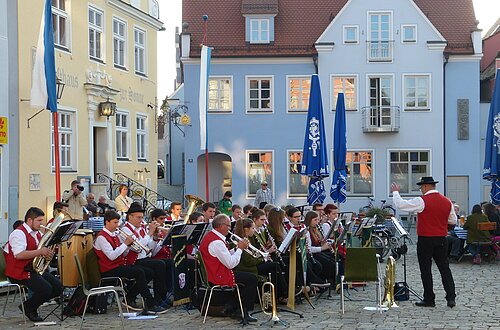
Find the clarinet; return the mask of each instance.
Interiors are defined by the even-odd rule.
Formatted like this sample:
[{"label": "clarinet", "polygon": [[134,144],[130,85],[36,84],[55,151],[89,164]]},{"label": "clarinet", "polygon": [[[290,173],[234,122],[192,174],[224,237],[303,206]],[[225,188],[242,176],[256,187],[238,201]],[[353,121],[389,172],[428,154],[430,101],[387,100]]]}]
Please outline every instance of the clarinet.
[{"label": "clarinet", "polygon": [[334,255],[335,254],[334,247],[333,249],[332,244],[329,243],[327,238],[325,237],[324,232],[320,223],[316,227],[321,235],[322,237],[321,243],[328,243],[330,252]]},{"label": "clarinet", "polygon": [[275,241],[271,234],[269,232],[266,225],[265,227],[264,225],[264,229],[270,241],[271,241],[272,247],[274,247],[276,252],[276,255],[278,259],[278,261],[283,271],[286,267],[286,266],[282,258],[281,253],[278,249],[276,245]]},{"label": "clarinet", "polygon": [[[313,265],[316,265],[317,262],[314,257],[312,253],[311,252],[311,248],[309,242],[306,237],[306,254],[310,256],[310,260]],[[309,234],[311,238],[311,234],[310,227],[307,227]]]}]

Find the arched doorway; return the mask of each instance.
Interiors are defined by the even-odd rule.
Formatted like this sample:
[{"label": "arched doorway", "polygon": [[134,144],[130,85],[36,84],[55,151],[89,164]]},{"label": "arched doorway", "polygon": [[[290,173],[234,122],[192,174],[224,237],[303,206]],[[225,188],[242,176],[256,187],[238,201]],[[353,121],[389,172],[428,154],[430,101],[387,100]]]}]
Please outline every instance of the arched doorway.
[{"label": "arched doorway", "polygon": [[[228,154],[211,152],[208,157],[209,162],[209,197],[210,201],[215,202],[219,201],[223,197],[224,192],[232,189],[232,159]],[[197,159],[198,189],[199,197],[205,199],[206,194],[205,191],[205,154],[200,154]]]}]

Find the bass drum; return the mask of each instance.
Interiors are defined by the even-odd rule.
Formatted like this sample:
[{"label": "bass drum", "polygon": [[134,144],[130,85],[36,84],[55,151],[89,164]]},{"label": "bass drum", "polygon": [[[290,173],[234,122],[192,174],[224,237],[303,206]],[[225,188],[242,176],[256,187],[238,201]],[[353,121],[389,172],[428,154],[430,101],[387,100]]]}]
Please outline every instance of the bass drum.
[{"label": "bass drum", "polygon": [[80,281],[78,270],[74,258],[75,253],[85,271],[86,257],[87,253],[93,248],[93,241],[92,230],[82,229],[78,229],[71,239],[61,244],[61,248],[59,250],[58,260],[59,272],[63,286],[66,287],[76,287],[79,285]]}]

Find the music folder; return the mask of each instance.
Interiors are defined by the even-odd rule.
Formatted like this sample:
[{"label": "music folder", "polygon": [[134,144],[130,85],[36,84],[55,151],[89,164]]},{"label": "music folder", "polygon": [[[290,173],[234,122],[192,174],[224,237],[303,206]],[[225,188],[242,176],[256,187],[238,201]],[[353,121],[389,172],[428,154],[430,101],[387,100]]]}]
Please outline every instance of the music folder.
[{"label": "music folder", "polygon": [[305,233],[307,229],[305,228],[301,229],[300,231],[294,228],[291,228],[288,232],[286,236],[278,249],[281,254],[284,254],[289,248],[293,240],[299,237],[300,237]]},{"label": "music folder", "polygon": [[354,222],[351,221],[345,226],[343,231],[338,240],[338,242],[342,242],[346,240],[346,236],[348,232],[350,232],[352,227],[354,223]]},{"label": "music folder", "polygon": [[331,225],[329,230],[325,236],[325,239],[330,239],[334,235],[334,231],[337,230],[339,225],[341,221],[342,220],[340,216],[339,216],[332,225]]},{"label": "music folder", "polygon": [[187,240],[186,244],[192,244],[199,245],[201,241],[204,236],[208,231],[212,230],[212,226],[211,223],[206,223],[202,222],[204,223],[199,223],[187,225],[182,234],[186,234]]},{"label": "music folder", "polygon": [[173,225],[167,235],[163,241],[163,245],[171,245],[172,236],[175,235],[180,235],[185,225],[184,223],[179,223]]},{"label": "music folder", "polygon": [[402,225],[398,219],[394,217],[391,217],[392,222],[393,221],[395,228],[398,232],[400,236],[408,236],[408,232],[406,230]]},{"label": "music folder", "polygon": [[357,237],[362,235],[362,229],[367,226],[367,224],[370,220],[370,218],[363,218],[359,224],[359,225],[354,234],[352,235]]},{"label": "music folder", "polygon": [[66,221],[59,225],[55,230],[46,246],[50,246],[64,242],[70,239],[78,229],[82,226],[83,222],[84,221]]}]

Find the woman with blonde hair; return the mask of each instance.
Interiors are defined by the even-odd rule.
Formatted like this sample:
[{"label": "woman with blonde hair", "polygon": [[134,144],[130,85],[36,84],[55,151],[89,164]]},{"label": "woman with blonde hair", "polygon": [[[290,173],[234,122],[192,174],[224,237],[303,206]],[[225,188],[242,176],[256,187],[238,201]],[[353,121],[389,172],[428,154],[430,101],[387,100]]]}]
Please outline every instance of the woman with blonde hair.
[{"label": "woman with blonde hair", "polygon": [[118,212],[127,212],[131,205],[133,201],[128,195],[127,197],[128,191],[128,186],[124,184],[120,184],[119,188],[118,189],[119,193],[117,197],[115,199],[115,207]]}]

